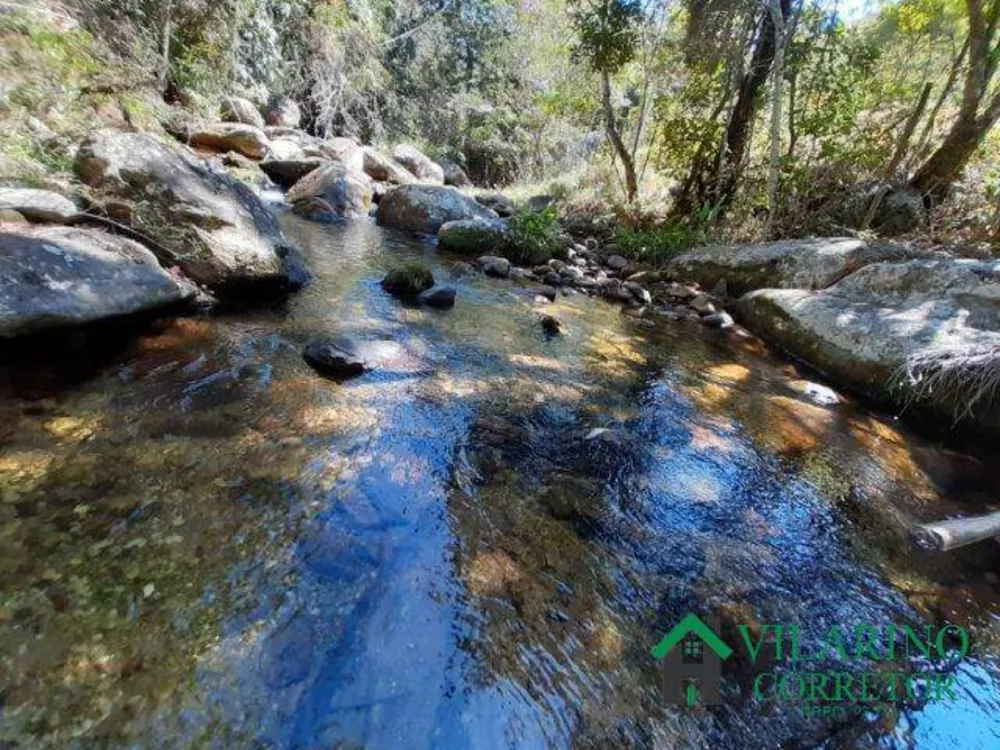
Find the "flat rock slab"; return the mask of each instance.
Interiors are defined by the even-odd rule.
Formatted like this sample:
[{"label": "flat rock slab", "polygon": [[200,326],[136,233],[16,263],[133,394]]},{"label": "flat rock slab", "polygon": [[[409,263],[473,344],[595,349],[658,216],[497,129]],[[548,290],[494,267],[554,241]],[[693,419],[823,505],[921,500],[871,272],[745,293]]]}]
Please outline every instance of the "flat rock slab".
[{"label": "flat rock slab", "polygon": [[63,222],[78,213],[79,209],[73,201],[63,195],[47,190],[28,188],[6,188],[0,187],[0,209],[9,209],[17,212],[30,221],[49,222]]},{"label": "flat rock slab", "polygon": [[818,239],[789,240],[771,243],[697,248],[679,255],[668,264],[667,271],[679,281],[693,281],[710,290],[723,280],[730,296],[738,296],[761,288],[825,289],[851,274],[873,263],[913,258],[917,252],[900,246],[884,245],[870,245],[864,241],[850,238],[824,238]]},{"label": "flat rock slab", "polygon": [[0,232],[0,337],[9,338],[51,329],[129,315],[181,302],[194,296],[193,286],[178,281],[159,265],[154,255],[142,245],[129,239],[93,229],[66,227],[33,227],[18,231]]},{"label": "flat rock slab", "polygon": [[[969,260],[918,260],[895,264],[878,264],[867,267],[826,290],[770,289],[754,291],[738,301],[735,309],[742,322],[761,337],[809,363],[852,390],[882,401],[911,406],[910,410],[935,419],[955,420],[955,405],[932,399],[921,399],[911,404],[916,386],[898,377],[915,359],[938,353],[1000,352],[1000,263]],[[1000,434],[1000,400],[994,397],[983,400],[966,418],[974,427]]]}]

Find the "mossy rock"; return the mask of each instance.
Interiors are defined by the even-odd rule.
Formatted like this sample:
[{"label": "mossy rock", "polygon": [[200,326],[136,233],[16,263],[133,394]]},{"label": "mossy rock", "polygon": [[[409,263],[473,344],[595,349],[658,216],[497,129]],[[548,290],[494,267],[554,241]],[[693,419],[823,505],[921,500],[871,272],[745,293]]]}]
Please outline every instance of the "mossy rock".
[{"label": "mossy rock", "polygon": [[492,254],[503,248],[506,242],[506,227],[502,222],[479,219],[464,219],[445,223],[438,231],[438,241],[440,249],[476,258],[485,254]]},{"label": "mossy rock", "polygon": [[432,288],[436,282],[429,268],[420,263],[414,263],[390,270],[381,283],[382,287],[395,297],[415,298],[422,292]]}]

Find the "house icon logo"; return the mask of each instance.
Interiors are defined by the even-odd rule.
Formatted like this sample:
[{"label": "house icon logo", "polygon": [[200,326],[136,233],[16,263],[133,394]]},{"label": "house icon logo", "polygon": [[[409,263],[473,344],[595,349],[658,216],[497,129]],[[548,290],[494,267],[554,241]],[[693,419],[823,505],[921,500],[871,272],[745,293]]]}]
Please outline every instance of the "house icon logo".
[{"label": "house icon logo", "polygon": [[701,618],[689,612],[650,652],[662,665],[664,697],[667,703],[692,707],[703,705],[715,705],[720,702],[719,691],[721,680],[721,664],[734,652],[718,635],[718,617]]}]

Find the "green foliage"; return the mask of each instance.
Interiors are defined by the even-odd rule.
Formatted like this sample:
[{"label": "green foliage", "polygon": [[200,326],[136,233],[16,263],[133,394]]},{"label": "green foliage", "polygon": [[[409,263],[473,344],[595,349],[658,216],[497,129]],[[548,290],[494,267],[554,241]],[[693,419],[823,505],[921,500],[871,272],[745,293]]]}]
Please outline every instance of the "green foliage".
[{"label": "green foliage", "polygon": [[625,223],[619,226],[616,240],[623,256],[655,266],[663,264],[679,253],[696,245],[703,244],[708,240],[708,228],[714,223],[716,211],[709,207],[704,207],[693,219],[687,220],[673,218],[663,222],[658,222],[652,217],[633,219],[631,223]]},{"label": "green foliage", "polygon": [[642,4],[636,0],[573,0],[570,4],[570,14],[578,35],[578,40],[573,53],[583,59],[596,71],[617,72],[635,57],[638,40],[638,25],[642,19]]},{"label": "green foliage", "polygon": [[560,239],[561,229],[556,206],[551,205],[539,212],[521,211],[509,220],[508,242],[509,246],[507,253],[509,260],[520,265],[535,265],[546,262],[558,253],[563,246]]}]

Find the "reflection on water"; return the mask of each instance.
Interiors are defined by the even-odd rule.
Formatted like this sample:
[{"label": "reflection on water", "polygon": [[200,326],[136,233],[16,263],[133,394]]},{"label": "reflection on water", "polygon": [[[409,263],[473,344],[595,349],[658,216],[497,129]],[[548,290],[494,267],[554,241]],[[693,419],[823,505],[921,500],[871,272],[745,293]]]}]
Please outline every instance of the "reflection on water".
[{"label": "reflection on water", "polygon": [[[288,230],[307,251],[318,280],[280,309],[160,322],[113,355],[96,376],[74,386],[33,390],[43,375],[12,368],[0,400],[0,706],[0,742],[11,746],[400,747],[736,747],[827,742],[834,746],[939,747],[998,743],[995,547],[992,543],[934,559],[918,558],[905,543],[911,522],[989,508],[997,465],[926,445],[769,356],[753,338],[631,318],[601,303],[569,297],[546,309],[566,323],[567,336],[544,338],[527,288],[454,273],[437,253],[362,222],[326,228],[289,218]],[[749,698],[745,674],[726,678],[724,706],[691,713],[663,707],[649,648],[686,611],[718,614],[729,622],[796,622],[815,629],[866,622],[955,622],[971,629],[976,651],[957,671],[960,701],[912,707],[897,720],[818,721],[792,708],[768,712]],[[401,306],[378,288],[382,272],[397,263],[421,258],[460,293],[458,306],[447,312]],[[359,342],[374,371],[340,386],[315,376],[299,357],[310,337],[343,334]]]}]

